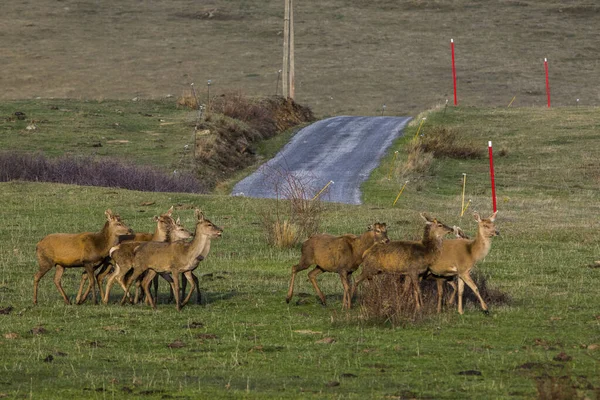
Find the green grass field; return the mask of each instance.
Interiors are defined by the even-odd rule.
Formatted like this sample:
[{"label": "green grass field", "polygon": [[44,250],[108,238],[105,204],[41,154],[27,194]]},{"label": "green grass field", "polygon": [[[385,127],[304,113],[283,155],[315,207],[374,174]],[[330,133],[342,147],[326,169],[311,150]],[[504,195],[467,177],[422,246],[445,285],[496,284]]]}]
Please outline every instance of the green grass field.
[{"label": "green grass field", "polygon": [[[361,398],[544,398],[597,398],[600,394],[600,312],[598,308],[600,269],[592,265],[600,256],[597,194],[600,185],[599,154],[595,141],[600,123],[598,108],[459,108],[429,112],[421,134],[439,125],[458,131],[466,142],[481,145],[486,155],[488,139],[494,143],[500,237],[495,238],[489,256],[475,268],[487,278],[488,285],[510,296],[509,304],[491,307],[490,317],[481,313],[477,304],[469,302],[462,317],[453,308],[416,322],[407,322],[398,326],[363,321],[359,305],[347,313],[341,309],[341,283],[333,273],[318,278],[330,304],[321,307],[305,274],[299,273],[293,302],[284,303],[291,267],[299,258],[299,248],[280,250],[267,246],[261,227],[261,214],[283,205],[267,200],[166,193],[142,193],[109,188],[95,188],[21,182],[0,183],[0,346],[0,397],[7,398]],[[136,231],[152,231],[152,217],[173,206],[187,227],[193,227],[193,206],[200,206],[211,220],[225,229],[223,238],[214,242],[210,254],[197,270],[207,305],[188,305],[180,312],[165,302],[167,294],[164,282],[157,312],[146,306],[93,305],[65,306],[52,281],[52,271],[41,280],[39,305],[32,306],[32,276],[36,272],[35,245],[44,235],[55,232],[74,232],[100,230],[106,207],[118,212]],[[391,206],[403,182],[396,173],[404,160],[403,147],[415,134],[420,115],[364,186],[365,204],[361,206],[326,204],[321,230],[335,234],[360,233],[373,221],[387,222],[391,239],[418,238],[422,228],[418,212],[426,211],[475,235],[471,211],[491,214],[488,156],[473,160],[436,159],[429,173],[417,182],[410,181],[395,207]],[[63,287],[74,297],[81,271],[68,269],[63,278]],[[472,201],[464,217],[460,218],[462,174],[467,173],[466,197]],[[116,301],[120,291],[117,287],[112,298]],[[394,149],[401,154],[393,160]]]}]

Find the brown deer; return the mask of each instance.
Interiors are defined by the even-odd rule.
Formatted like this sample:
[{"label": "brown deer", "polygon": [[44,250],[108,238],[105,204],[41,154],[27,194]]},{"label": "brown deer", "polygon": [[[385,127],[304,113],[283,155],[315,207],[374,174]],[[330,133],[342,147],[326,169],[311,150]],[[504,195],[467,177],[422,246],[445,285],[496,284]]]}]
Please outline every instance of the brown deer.
[{"label": "brown deer", "polygon": [[[157,228],[156,228],[154,233],[138,232],[128,235],[123,235],[119,236],[119,244],[129,242],[139,242],[155,240],[160,241],[165,241],[167,236],[167,229],[171,226],[172,220],[173,205],[167,212],[158,217],[154,216],[154,221],[158,222]],[[102,283],[107,276],[114,271],[114,269],[110,257],[107,257],[104,262],[97,267],[97,271],[95,274],[95,282],[98,286],[100,293],[100,299],[105,298]],[[83,303],[87,298],[91,289],[91,285],[89,284],[84,294],[83,291],[84,284],[88,281],[87,273],[83,273],[76,299],[77,304]],[[159,218],[163,218],[162,222]]]},{"label": "brown deer", "polygon": [[[156,304],[149,291],[149,286],[156,273],[170,273],[173,280],[172,289],[175,294],[176,307],[178,311],[188,302],[196,286],[192,276],[192,272],[203,258],[202,253],[206,247],[207,242],[214,238],[221,237],[223,230],[204,217],[203,213],[197,208],[195,214],[197,221],[194,238],[191,242],[180,241],[169,243],[148,242],[140,245],[134,250],[135,256],[132,275],[128,280],[128,286],[144,272],[149,271],[142,284],[142,288],[152,307],[156,309]],[[184,274],[191,286],[188,296],[182,302],[179,295],[179,273]]]},{"label": "brown deer", "polygon": [[308,276],[322,304],[326,306],[326,298],[317,284],[316,277],[324,272],[337,272],[340,276],[344,291],[343,298],[343,307],[349,309],[351,305],[350,289],[351,285],[351,275],[359,267],[363,260],[363,255],[366,250],[377,243],[386,243],[390,241],[387,235],[387,227],[385,223],[376,223],[368,227],[367,231],[359,236],[350,234],[339,236],[335,236],[327,234],[317,234],[310,237],[303,243],[299,263],[292,267],[292,275],[286,300],[288,304],[293,296],[295,276],[298,272],[307,269],[312,265],[316,265],[314,269],[309,272]]},{"label": "brown deer", "polygon": [[419,277],[426,273],[428,267],[441,255],[442,239],[446,234],[454,232],[452,228],[422,213],[421,215],[426,221],[422,241],[394,241],[384,244],[378,244],[365,251],[362,271],[352,288],[351,296],[355,294],[356,289],[362,281],[370,279],[375,275],[383,272],[406,275],[413,288],[416,309],[420,311],[422,304],[422,299],[419,281]]},{"label": "brown deer", "polygon": [[[477,287],[469,274],[476,263],[486,257],[491,248],[491,238],[495,236],[499,235],[494,223],[498,212],[494,212],[490,217],[482,219],[478,213],[473,214],[478,224],[478,229],[477,234],[474,240],[460,239],[444,240],[442,248],[441,256],[430,266],[429,271],[437,280],[438,299],[437,311],[441,312],[443,292],[443,283],[450,277],[458,276],[458,312],[463,315],[463,302],[464,284],[466,283],[476,295],[481,305],[483,311],[487,314],[489,309],[481,296]],[[454,292],[450,297],[454,299]]]},{"label": "brown deer", "polygon": [[[149,241],[127,241],[121,243],[114,247],[108,252],[114,265],[114,269],[108,279],[102,302],[107,305],[109,298],[111,288],[116,280],[124,290],[124,295],[121,301],[122,305],[129,296],[128,287],[125,282],[125,275],[130,271],[133,266],[134,260],[134,249],[141,244]],[[171,217],[172,207],[168,212],[155,218],[157,225],[156,229],[150,241],[160,242],[167,242],[188,239],[192,234],[180,224],[179,219],[176,221]],[[136,302],[137,300],[137,292],[136,294]]]},{"label": "brown deer", "polygon": [[[83,267],[86,271],[90,282],[94,282],[94,269],[105,260],[108,255],[110,248],[117,244],[119,236],[133,233],[131,229],[123,223],[120,217],[109,209],[104,212],[108,220],[100,232],[87,232],[75,234],[59,233],[50,234],[43,238],[36,246],[36,255],[40,270],[34,275],[34,294],[33,303],[37,304],[38,285],[41,278],[54,267],[56,267],[54,282],[65,303],[70,305],[70,301],[61,285],[61,279],[65,268]],[[93,300],[97,304],[95,285],[92,285]]]}]

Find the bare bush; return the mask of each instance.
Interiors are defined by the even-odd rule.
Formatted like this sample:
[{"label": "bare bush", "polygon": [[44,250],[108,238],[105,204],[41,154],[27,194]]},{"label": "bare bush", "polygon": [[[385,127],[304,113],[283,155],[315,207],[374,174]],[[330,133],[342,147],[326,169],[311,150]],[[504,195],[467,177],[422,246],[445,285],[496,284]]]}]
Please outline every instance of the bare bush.
[{"label": "bare bush", "polygon": [[314,177],[299,177],[282,170],[272,169],[265,169],[265,178],[274,188],[278,195],[277,200],[276,212],[265,212],[262,216],[263,226],[269,243],[278,247],[292,247],[302,239],[318,232],[324,207],[317,194],[319,190],[314,187]]},{"label": "bare bush", "polygon": [[480,145],[476,146],[470,143],[460,140],[460,136],[456,130],[447,128],[442,126],[436,126],[427,130],[425,134],[418,139],[420,146],[424,153],[432,153],[435,158],[471,159],[482,158],[485,154]]},{"label": "bare bush", "polygon": [[[415,306],[410,285],[405,284],[405,279],[401,276],[390,274],[381,274],[376,276],[370,281],[365,282],[360,291],[360,316],[363,320],[376,323],[389,323],[397,325],[413,321],[417,318],[427,317],[437,313],[437,292],[435,280],[425,280],[421,281],[422,288],[423,306],[420,313],[415,312]],[[475,271],[472,275],[479,289],[482,296],[488,304],[501,305],[510,303],[508,295],[497,289],[488,287],[486,276]],[[478,303],[478,299],[471,290],[466,289],[464,295],[467,302]],[[450,302],[451,294],[446,291],[446,305]]]},{"label": "bare bush", "polygon": [[110,159],[95,159],[88,157],[81,157],[65,156],[55,159],[49,159],[40,154],[28,154],[0,153],[0,181],[22,180],[60,183],[90,186],[115,187],[133,190],[159,192],[207,193],[207,189],[190,173],[165,174],[150,167],[143,167],[127,164]]}]

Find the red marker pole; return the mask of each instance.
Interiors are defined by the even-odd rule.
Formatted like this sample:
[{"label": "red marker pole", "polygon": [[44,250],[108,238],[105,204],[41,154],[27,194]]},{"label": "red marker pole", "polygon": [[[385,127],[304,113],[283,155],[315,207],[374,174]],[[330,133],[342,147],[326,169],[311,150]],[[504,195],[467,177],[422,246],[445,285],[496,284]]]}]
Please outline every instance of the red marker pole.
[{"label": "red marker pole", "polygon": [[454,42],[452,38],[451,40],[451,47],[452,67],[453,84],[454,90],[454,106],[457,106],[458,102],[457,101],[457,87],[456,76],[455,59]]},{"label": "red marker pole", "polygon": [[550,108],[551,106],[551,98],[550,91],[549,80],[548,63],[547,58],[544,59],[545,75],[546,82],[547,102],[547,107]]},{"label": "red marker pole", "polygon": [[493,158],[492,143],[490,140],[488,143],[489,156],[490,168],[491,186],[492,192],[493,212],[497,212],[497,206],[495,188],[495,180],[494,173]]}]

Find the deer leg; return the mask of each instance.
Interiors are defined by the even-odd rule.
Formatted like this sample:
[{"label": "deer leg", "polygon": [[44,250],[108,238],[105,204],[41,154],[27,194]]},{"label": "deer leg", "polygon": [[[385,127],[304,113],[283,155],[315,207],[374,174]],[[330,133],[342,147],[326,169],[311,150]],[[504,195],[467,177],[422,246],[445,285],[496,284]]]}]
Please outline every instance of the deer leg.
[{"label": "deer leg", "polygon": [[[197,289],[195,277],[192,271],[185,271],[184,275],[186,279],[190,284],[191,286],[190,291],[182,303],[182,307],[188,303],[191,297],[194,290]],[[183,283],[186,281],[182,281],[182,286],[183,288]]]},{"label": "deer leg", "polygon": [[154,301],[158,301],[158,296],[159,278],[157,274],[153,279],[154,297],[152,298],[157,299]]},{"label": "deer leg", "polygon": [[437,294],[437,314],[441,313],[442,307],[442,302],[444,289],[443,288],[444,283],[445,279],[441,278],[436,278]]},{"label": "deer leg", "polygon": [[489,314],[488,308],[485,302],[481,296],[479,292],[478,288],[475,283],[472,279],[470,275],[468,273],[463,275],[459,276],[471,289],[475,294],[479,301],[483,311],[485,314]]},{"label": "deer leg", "polygon": [[62,296],[64,300],[65,304],[69,305],[71,304],[69,299],[61,285],[61,281],[65,268],[62,266],[57,264],[56,267],[55,275],[54,279],[54,283],[57,288],[59,292]]},{"label": "deer leg", "polygon": [[84,272],[81,277],[79,288],[75,300],[76,304],[80,304],[80,302],[84,302],[87,297],[87,291],[85,298],[82,300],[83,291],[84,285],[87,281],[88,277],[86,273]]},{"label": "deer leg", "polygon": [[418,275],[414,274],[410,274],[412,275],[408,275],[408,277],[410,281],[413,286],[413,293],[415,301],[416,310],[421,310],[422,306],[422,297],[420,287],[419,279]]},{"label": "deer leg", "polygon": [[456,300],[457,289],[457,285],[453,277],[453,280],[451,280],[447,281],[450,286],[451,286],[453,290],[449,297],[448,304],[454,304]]},{"label": "deer leg", "polygon": [[463,308],[463,300],[464,286],[464,282],[460,277],[458,280],[458,294],[457,292],[458,298],[458,310],[459,314],[463,314],[464,313]]},{"label": "deer leg", "polygon": [[145,270],[141,270],[134,267],[131,275],[127,280],[125,286],[125,292],[120,304],[122,305],[125,303],[126,299],[130,297],[129,292],[129,290],[132,284],[136,282],[138,278]]},{"label": "deer leg", "polygon": [[152,282],[153,278],[155,277],[156,273],[154,270],[148,270],[148,271],[146,275],[142,281],[142,285],[141,285],[146,297],[146,300],[153,309],[156,309],[156,304],[154,300],[151,295],[149,286]]},{"label": "deer leg", "polygon": [[171,274],[173,281],[173,290],[175,298],[177,311],[181,311],[182,306],[180,300],[178,293],[179,295],[179,273],[175,272]]},{"label": "deer leg", "polygon": [[34,275],[33,298],[33,304],[37,304],[38,285],[40,280],[45,274],[51,270],[53,266],[52,262],[43,257],[38,256],[38,260],[40,267],[39,271]]},{"label": "deer leg", "polygon": [[352,287],[350,298],[353,298],[358,287],[364,280],[369,280],[371,279],[373,275],[375,275],[376,271],[372,270],[369,266],[363,264],[363,268],[361,273],[355,281]]},{"label": "deer leg", "polygon": [[96,275],[96,282],[97,282],[100,294],[100,298],[103,299],[104,297],[104,292],[102,284],[106,278],[112,271],[114,269],[110,261],[109,260],[105,260],[102,264],[99,271]]},{"label": "deer leg", "polygon": [[84,269],[86,270],[88,277],[88,288],[85,293],[82,297],[77,304],[82,304],[90,290],[92,291],[92,297],[94,304],[97,304],[96,289],[96,282],[94,273],[95,269],[93,264],[84,264]]},{"label": "deer leg", "polygon": [[319,266],[316,266],[315,268],[308,273],[308,277],[321,301],[322,305],[326,306],[326,299],[324,295],[318,286],[316,279],[317,276],[324,272]]},{"label": "deer leg", "polygon": [[286,303],[289,303],[292,297],[293,297],[294,285],[295,277],[297,273],[298,272],[306,269],[311,265],[302,264],[298,264],[293,266],[292,267],[292,272],[289,289],[288,292],[286,299]]},{"label": "deer leg", "polygon": [[202,298],[200,289],[199,284],[199,278],[194,274],[192,274],[192,277],[196,286],[197,294],[197,298],[196,303],[199,305],[203,304],[202,303]]},{"label": "deer leg", "polygon": [[343,288],[343,308],[346,309],[350,309],[351,306],[350,293],[351,288],[349,284],[349,278],[348,271],[346,270],[341,270],[339,273],[341,280]]}]

